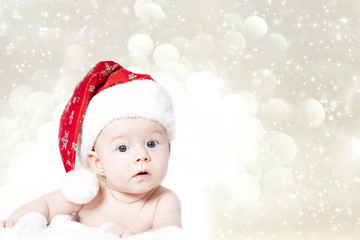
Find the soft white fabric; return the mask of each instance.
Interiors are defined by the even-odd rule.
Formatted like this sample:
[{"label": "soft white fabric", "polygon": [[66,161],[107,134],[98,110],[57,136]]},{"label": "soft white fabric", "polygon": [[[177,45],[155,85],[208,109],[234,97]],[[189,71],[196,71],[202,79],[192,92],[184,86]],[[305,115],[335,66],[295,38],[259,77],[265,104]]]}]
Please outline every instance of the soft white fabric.
[{"label": "soft white fabric", "polygon": [[[115,224],[110,222],[104,223],[100,228],[91,228],[77,222],[72,221],[70,215],[59,215],[53,218],[51,224],[47,226],[47,221],[41,214],[33,212],[28,214],[21,218],[13,228],[4,228],[0,225],[0,240],[117,240],[121,239],[113,235],[104,232],[107,228]],[[154,231],[146,232],[131,236],[125,240],[185,240],[185,238],[183,230],[174,226],[169,226]]]}]

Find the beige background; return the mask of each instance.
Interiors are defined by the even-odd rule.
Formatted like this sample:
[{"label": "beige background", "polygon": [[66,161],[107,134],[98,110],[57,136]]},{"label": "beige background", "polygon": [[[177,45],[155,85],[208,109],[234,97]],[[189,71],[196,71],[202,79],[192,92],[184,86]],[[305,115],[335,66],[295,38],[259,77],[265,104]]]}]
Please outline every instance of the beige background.
[{"label": "beige background", "polygon": [[360,100],[360,22],[360,6],[356,0],[270,0],[266,1],[212,0],[167,0],[108,1],[2,0],[0,8],[0,217],[4,218],[16,207],[23,202],[57,188],[64,173],[57,148],[57,131],[59,115],[77,83],[95,63],[101,60],[113,60],[134,71],[149,73],[169,90],[174,98],[178,122],[178,135],[173,147],[171,166],[164,185],[174,189],[182,199],[184,227],[189,235],[204,239],[356,239],[360,234]]}]

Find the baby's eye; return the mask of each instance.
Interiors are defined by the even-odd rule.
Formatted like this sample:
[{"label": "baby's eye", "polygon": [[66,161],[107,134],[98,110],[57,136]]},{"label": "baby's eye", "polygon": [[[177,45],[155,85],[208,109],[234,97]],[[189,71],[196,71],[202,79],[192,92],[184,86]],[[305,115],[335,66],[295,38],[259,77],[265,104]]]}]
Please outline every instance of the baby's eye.
[{"label": "baby's eye", "polygon": [[155,141],[150,141],[147,143],[147,147],[152,148],[154,148],[158,143]]},{"label": "baby's eye", "polygon": [[118,150],[121,152],[126,152],[128,149],[128,147],[124,145],[122,145],[118,147]]}]

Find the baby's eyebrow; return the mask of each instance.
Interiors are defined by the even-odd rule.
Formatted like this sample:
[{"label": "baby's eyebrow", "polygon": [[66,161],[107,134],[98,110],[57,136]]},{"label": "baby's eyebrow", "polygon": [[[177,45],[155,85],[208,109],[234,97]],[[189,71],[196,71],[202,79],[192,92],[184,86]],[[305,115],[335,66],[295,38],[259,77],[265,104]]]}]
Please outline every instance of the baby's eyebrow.
[{"label": "baby's eyebrow", "polygon": [[149,132],[151,133],[152,134],[167,135],[165,131],[160,129],[155,129]]},{"label": "baby's eyebrow", "polygon": [[116,135],[118,136],[113,136],[115,137],[111,138],[110,143],[112,143],[117,140],[125,138],[124,137],[124,135]]}]

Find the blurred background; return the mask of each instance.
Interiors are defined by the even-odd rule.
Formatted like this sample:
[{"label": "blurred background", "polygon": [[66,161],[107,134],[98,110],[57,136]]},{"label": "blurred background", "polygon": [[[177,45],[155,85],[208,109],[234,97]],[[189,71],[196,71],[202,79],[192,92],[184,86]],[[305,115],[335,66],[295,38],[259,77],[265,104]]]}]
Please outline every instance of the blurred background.
[{"label": "blurred background", "polygon": [[195,239],[225,240],[262,239],[357,239],[360,234],[360,39],[360,6],[356,0],[195,0],[120,0],[114,1],[86,0],[1,0],[0,10],[0,218],[5,218],[22,203],[58,188],[64,173],[57,146],[57,134],[59,117],[75,86],[99,60],[113,60],[132,71],[149,74],[168,89],[173,97],[177,116],[178,138],[173,142],[170,168],[164,184],[179,194],[183,207],[183,224],[188,235]]}]

